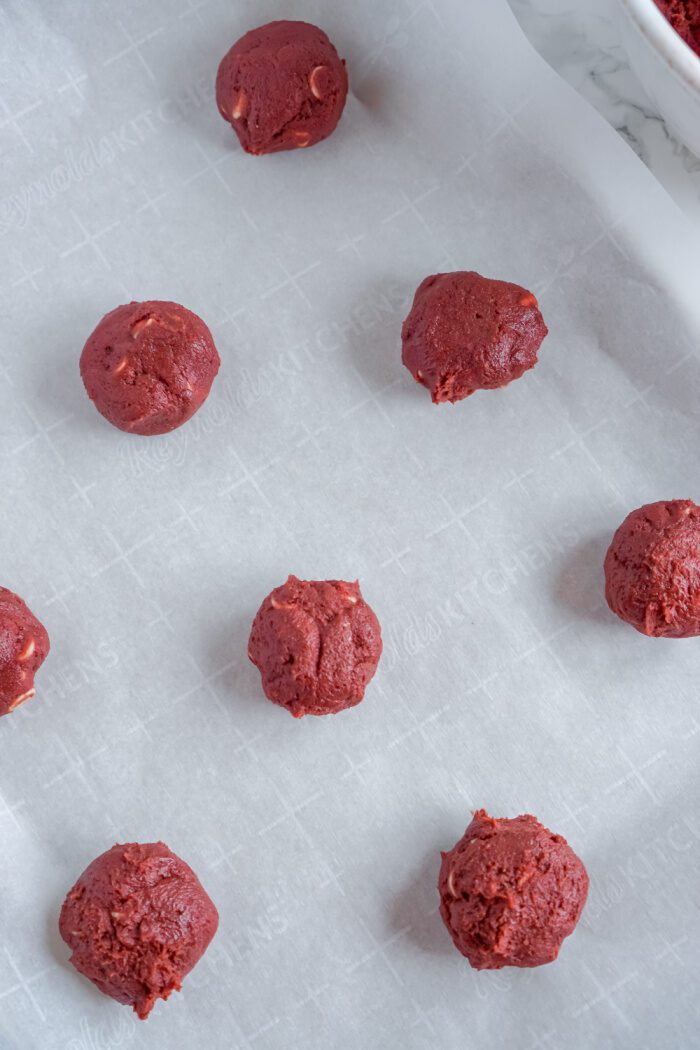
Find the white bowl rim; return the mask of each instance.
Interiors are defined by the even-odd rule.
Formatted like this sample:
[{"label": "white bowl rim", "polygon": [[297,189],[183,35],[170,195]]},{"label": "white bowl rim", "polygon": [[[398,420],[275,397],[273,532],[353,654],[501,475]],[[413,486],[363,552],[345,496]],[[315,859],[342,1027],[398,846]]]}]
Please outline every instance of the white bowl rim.
[{"label": "white bowl rim", "polygon": [[645,36],[656,51],[660,53],[689,86],[700,92],[700,58],[676,31],[653,0],[620,0],[640,31]]}]

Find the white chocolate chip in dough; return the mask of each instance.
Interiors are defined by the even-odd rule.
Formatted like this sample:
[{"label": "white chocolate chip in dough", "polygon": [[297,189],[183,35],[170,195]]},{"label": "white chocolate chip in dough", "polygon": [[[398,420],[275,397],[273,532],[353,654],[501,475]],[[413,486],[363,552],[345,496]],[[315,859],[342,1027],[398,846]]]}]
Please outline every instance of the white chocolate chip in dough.
[{"label": "white chocolate chip in dough", "polygon": [[293,605],[289,603],[285,603],[281,602],[272,595],[270,598],[270,603],[273,608],[278,610],[289,609],[293,608]]},{"label": "white chocolate chip in dough", "polygon": [[241,119],[246,115],[248,108],[248,95],[243,89],[238,94],[231,113],[231,120],[237,120]]},{"label": "white chocolate chip in dough", "polygon": [[8,709],[8,712],[14,711],[16,708],[26,701],[32,698],[35,694],[35,689],[32,688],[15,699],[10,705]]},{"label": "white chocolate chip in dough", "polygon": [[17,657],[18,662],[23,662],[30,658],[34,654],[36,646],[34,638],[30,637],[25,644],[22,650]]},{"label": "white chocolate chip in dough", "polygon": [[309,84],[311,92],[317,100],[321,100],[323,97],[323,92],[321,86],[322,80],[322,76],[327,67],[323,65],[319,65],[313,69],[309,76]]},{"label": "white chocolate chip in dough", "polygon": [[358,596],[356,593],[342,589],[343,597],[346,602],[351,605],[355,605],[358,600]]},{"label": "white chocolate chip in dough", "polygon": [[131,325],[131,333],[133,338],[136,338],[143,330],[156,322],[156,318],[150,314],[149,316],[139,319]]}]

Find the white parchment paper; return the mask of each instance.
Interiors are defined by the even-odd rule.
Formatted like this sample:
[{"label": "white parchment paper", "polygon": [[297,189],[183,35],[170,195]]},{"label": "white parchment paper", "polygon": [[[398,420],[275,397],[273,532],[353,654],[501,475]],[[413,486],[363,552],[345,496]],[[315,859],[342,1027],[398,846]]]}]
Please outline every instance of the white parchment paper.
[{"label": "white parchment paper", "polygon": [[[602,599],[602,558],[612,532],[629,509],[658,498],[699,498],[699,270],[681,215],[629,150],[529,49],[503,0],[292,0],[90,3],[8,0],[0,13],[0,205],[2,518],[0,582],[22,594],[48,627],[54,648],[38,678],[38,697],[0,725],[0,1046],[5,1050],[436,1048],[690,1048],[698,1037],[698,678],[700,642],[648,641],[610,616]],[[182,991],[141,1024],[72,971],[55,926],[62,897],[88,862],[116,841],[163,839],[195,868],[222,914],[218,936]],[[531,812],[570,839],[592,876],[583,922],[552,967],[476,974],[454,950],[437,913],[438,849],[452,846],[479,805],[500,816]],[[384,626],[385,656],[362,706],[341,716],[297,722],[265,700],[245,652],[249,625],[262,597],[287,576],[357,578]],[[538,293],[550,331],[537,369],[507,389],[436,409],[400,364],[400,326],[417,283],[429,272],[468,268],[524,284]],[[208,403],[189,425],[165,438],[123,436],[98,416],[81,389],[77,357],[101,314],[128,299],[173,298],[198,312],[214,330],[223,365]],[[305,18],[323,25],[348,61],[352,93],[337,133],[307,153],[246,157],[215,110],[212,82],[220,56],[244,30],[275,17]]]}]

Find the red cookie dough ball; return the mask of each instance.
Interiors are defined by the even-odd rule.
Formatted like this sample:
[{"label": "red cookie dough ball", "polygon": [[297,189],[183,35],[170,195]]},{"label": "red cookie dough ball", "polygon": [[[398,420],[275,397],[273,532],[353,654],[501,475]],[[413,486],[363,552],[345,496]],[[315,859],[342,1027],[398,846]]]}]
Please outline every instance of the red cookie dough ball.
[{"label": "red cookie dough ball", "polygon": [[100,413],[120,430],[141,435],[157,435],[170,432],[189,420],[205,402],[221,363],[211,333],[201,318],[175,302],[148,301],[119,306],[103,317],[86,342],[80,361],[81,374],[87,393]]},{"label": "red cookie dough ball", "polygon": [[46,630],[20,597],[9,590],[0,587],[0,717],[9,713],[35,695],[34,678],[37,671],[44,661],[50,649],[49,637]]},{"label": "red cookie dough ball", "polygon": [[264,693],[272,701],[286,708],[294,716],[332,714],[356,705],[362,700],[366,686],[374,675],[382,650],[380,625],[373,611],[363,599],[357,582],[333,581],[302,581],[292,576],[265,598],[254,620],[249,641],[248,656],[260,671]]},{"label": "red cookie dough ball", "polygon": [[429,389],[434,403],[453,402],[466,398],[478,389],[491,389],[505,386],[536,364],[538,350],[548,331],[533,294],[514,284],[485,278],[474,272],[455,272],[429,276],[418,286],[411,310],[402,328],[402,361],[417,381]]},{"label": "red cookie dough ball", "polygon": [[645,635],[656,637],[685,638],[700,635],[700,507],[690,500],[659,501],[643,506],[628,515],[614,534],[605,559],[605,593],[609,607],[615,614]]},{"label": "red cookie dough ball", "polygon": [[479,809],[461,839],[450,852],[443,853],[439,879],[440,912],[455,945],[475,969],[499,969],[505,966],[534,967],[555,960],[564,939],[572,933],[578,921],[587,897],[588,877],[584,865],[562,837],[551,833],[533,816],[523,815],[513,819],[496,819]]},{"label": "red cookie dough ball", "polygon": [[232,126],[245,150],[256,155],[312,146],[333,133],[343,111],[348,89],[348,80],[344,62],[324,32],[314,25],[295,21],[275,21],[248,32],[236,42],[220,63],[216,81],[216,98],[220,113]]},{"label": "red cookie dough ball", "polygon": [[218,912],[193,871],[161,842],[145,844],[132,843],[114,846],[90,864],[67,895],[60,914],[59,927],[62,938],[72,950],[71,961],[77,970],[93,982],[104,993],[121,1003],[131,1006],[141,1019],[146,1019],[158,998],[167,999],[173,991],[180,991],[183,980],[205,952],[218,927]]}]

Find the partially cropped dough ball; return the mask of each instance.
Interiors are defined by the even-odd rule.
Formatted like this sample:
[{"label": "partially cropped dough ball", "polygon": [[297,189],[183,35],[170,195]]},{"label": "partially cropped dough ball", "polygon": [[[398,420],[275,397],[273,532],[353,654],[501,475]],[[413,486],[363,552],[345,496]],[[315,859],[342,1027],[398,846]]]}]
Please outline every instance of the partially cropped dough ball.
[{"label": "partially cropped dough ball", "polygon": [[483,277],[477,273],[460,271],[429,276],[418,286],[411,310],[404,323],[402,331],[402,360],[414,378],[429,390],[434,403],[453,402],[466,398],[477,390],[503,387],[536,365],[539,348],[548,331],[533,294],[520,286]]},{"label": "partially cropped dough ball", "polygon": [[343,111],[348,89],[348,80],[344,62],[325,33],[314,25],[297,21],[275,21],[252,30],[239,39],[220,62],[216,82],[216,98],[220,113],[232,126],[246,152],[257,155],[312,146],[329,136],[335,128]]},{"label": "partially cropped dough ball", "polygon": [[615,533],[605,558],[605,593],[610,610],[644,635],[656,637],[686,638],[700,635],[700,507],[690,500],[672,500],[645,505],[629,513]]},{"label": "partially cropped dough ball", "polygon": [[118,844],[95,859],[87,868],[67,895],[60,914],[59,927],[61,935],[72,951],[71,962],[78,971],[89,979],[104,993],[120,1003],[131,1006],[142,1020],[147,1017],[158,999],[167,999],[173,991],[180,991],[184,978],[201,958],[218,928],[218,912],[192,869],[161,842]]},{"label": "partially cropped dough ball", "polygon": [[100,413],[119,430],[141,435],[158,435],[170,432],[189,420],[205,402],[220,365],[220,360],[209,328],[197,315],[177,303],[160,301],[145,301],[119,306],[103,317],[86,342],[80,361],[81,374],[87,393]]},{"label": "partially cropped dough ball", "polygon": [[35,695],[34,678],[37,671],[44,661],[50,649],[49,637],[46,630],[20,597],[7,589],[0,587],[0,716],[8,714]]},{"label": "partially cropped dough ball", "polygon": [[587,897],[588,875],[582,862],[563,838],[552,833],[531,815],[499,819],[492,818],[483,810],[478,810],[462,838],[448,853],[443,853],[439,879],[440,913],[455,945],[475,969],[499,969],[505,966],[533,967],[556,960],[563,941],[576,927]]},{"label": "partially cropped dough ball", "polygon": [[700,57],[700,0],[655,0],[656,4],[672,26],[685,42],[696,54]]},{"label": "partially cropped dough ball", "polygon": [[285,584],[277,588],[263,601],[252,626],[248,650],[249,658],[259,669],[265,694],[272,701],[286,708],[293,716],[333,714],[357,704],[363,699],[366,685],[374,675],[382,650],[380,625],[373,611],[363,599],[357,582],[333,581],[302,581],[291,575]]}]

